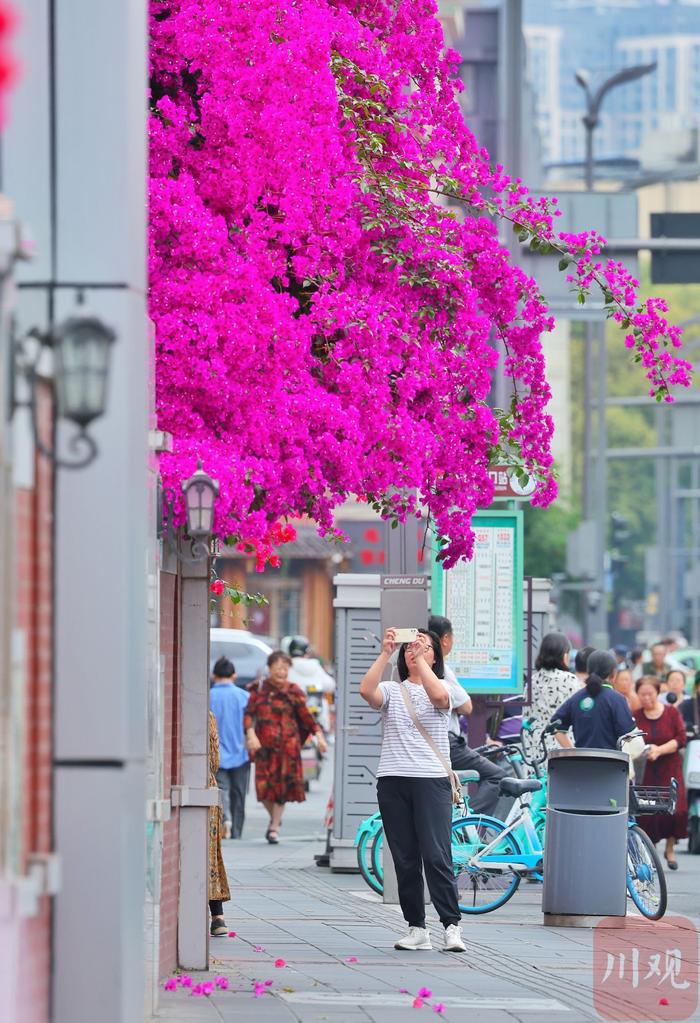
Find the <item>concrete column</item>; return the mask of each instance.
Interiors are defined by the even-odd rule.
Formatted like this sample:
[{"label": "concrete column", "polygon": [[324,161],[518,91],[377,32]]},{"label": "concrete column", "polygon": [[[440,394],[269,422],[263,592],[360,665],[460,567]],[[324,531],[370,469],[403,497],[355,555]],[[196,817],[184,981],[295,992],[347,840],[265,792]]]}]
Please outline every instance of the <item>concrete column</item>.
[{"label": "concrete column", "polygon": [[[180,802],[180,889],[178,913],[178,955],[180,966],[189,969],[208,969],[208,809],[213,799],[218,799],[218,789],[209,789],[209,749],[208,726],[209,692],[209,561],[205,560],[182,566],[181,613],[182,741],[182,788],[173,795]],[[183,552],[190,546],[183,544]]]},{"label": "concrete column", "polygon": [[[147,554],[150,530],[147,481],[150,338],[146,308],[146,181],[147,43],[146,0],[97,3],[92,0],[24,0],[18,46],[22,72],[3,145],[3,186],[15,201],[18,218],[32,227],[39,255],[18,273],[20,292],[17,314],[18,331],[51,328],[74,308],[79,284],[87,307],[115,329],[107,414],[89,428],[99,447],[98,459],[80,471],[58,471],[55,514],[55,578],[41,581],[53,590],[55,609],[53,773],[54,777],[54,843],[62,866],[62,884],[55,901],[53,932],[52,1020],[56,1023],[98,1019],[103,1023],[133,1023],[143,1016],[143,936],[145,816],[144,772],[147,671]],[[60,452],[69,458],[72,432],[59,427],[57,441]]]}]

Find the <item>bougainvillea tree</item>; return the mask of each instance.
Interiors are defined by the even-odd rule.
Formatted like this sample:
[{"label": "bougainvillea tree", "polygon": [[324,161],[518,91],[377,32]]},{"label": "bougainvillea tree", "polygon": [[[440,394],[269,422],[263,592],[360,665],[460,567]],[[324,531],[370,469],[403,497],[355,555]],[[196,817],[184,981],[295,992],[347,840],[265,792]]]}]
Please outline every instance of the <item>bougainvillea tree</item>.
[{"label": "bougainvillea tree", "polygon": [[[594,233],[573,236],[556,233],[556,201],[535,200],[490,159],[464,123],[458,100],[457,55],[446,51],[433,0],[152,0],[151,234],[151,310],[156,329],[158,423],[174,437],[174,450],[161,461],[165,481],[175,485],[194,470],[198,457],[220,484],[216,532],[256,552],[260,567],[293,532],[286,520],[307,514],[325,531],[333,532],[333,510],[350,494],[366,500],[395,522],[423,507],[446,542],[443,552],[447,565],[471,552],[471,513],[491,502],[490,463],[506,461],[537,478],[536,503],[545,505],[555,497],[547,384],[540,340],[553,323],[538,287],[511,259],[503,238],[504,225],[532,248],[555,251],[581,302],[594,287],[602,290],[608,315],[619,321],[633,358],[642,364],[653,396],[670,399],[669,386],[688,382],[689,365],[675,355],[680,333],[667,324],[660,299],[637,305],[636,283],[621,265],[601,258],[602,239]],[[500,338],[513,397],[502,411],[488,405]]]}]

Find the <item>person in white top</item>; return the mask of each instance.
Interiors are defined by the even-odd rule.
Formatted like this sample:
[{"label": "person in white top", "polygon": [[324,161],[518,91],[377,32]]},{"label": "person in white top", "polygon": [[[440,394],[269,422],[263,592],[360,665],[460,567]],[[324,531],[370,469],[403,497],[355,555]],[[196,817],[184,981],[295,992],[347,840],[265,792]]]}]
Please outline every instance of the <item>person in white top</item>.
[{"label": "person in white top", "polygon": [[409,928],[408,936],[395,942],[395,948],[403,950],[431,949],[432,945],[425,921],[423,869],[433,905],[445,929],[445,951],[465,951],[459,925],[461,917],[451,849],[452,789],[443,764],[414,723],[404,701],[404,691],[411,702],[417,719],[429,735],[445,761],[449,764],[448,730],[452,701],[445,683],[442,653],[438,637],[421,629],[415,643],[401,646],[397,665],[400,681],[381,681],[387,664],[397,648],[394,629],[386,629],[380,654],[361,681],[359,694],[371,707],[382,711],[384,728],[378,772],[377,795],[386,838],[396,869],[400,904]]}]

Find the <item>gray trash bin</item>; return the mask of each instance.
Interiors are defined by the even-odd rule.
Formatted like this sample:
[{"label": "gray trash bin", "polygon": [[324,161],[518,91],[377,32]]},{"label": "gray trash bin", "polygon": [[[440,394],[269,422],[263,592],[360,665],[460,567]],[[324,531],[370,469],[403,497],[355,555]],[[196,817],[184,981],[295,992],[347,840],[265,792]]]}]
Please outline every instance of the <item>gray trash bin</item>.
[{"label": "gray trash bin", "polygon": [[629,779],[627,754],[615,751],[591,749],[562,749],[551,753],[548,762],[548,793],[542,906],[545,917],[575,916],[626,916],[626,861]]}]

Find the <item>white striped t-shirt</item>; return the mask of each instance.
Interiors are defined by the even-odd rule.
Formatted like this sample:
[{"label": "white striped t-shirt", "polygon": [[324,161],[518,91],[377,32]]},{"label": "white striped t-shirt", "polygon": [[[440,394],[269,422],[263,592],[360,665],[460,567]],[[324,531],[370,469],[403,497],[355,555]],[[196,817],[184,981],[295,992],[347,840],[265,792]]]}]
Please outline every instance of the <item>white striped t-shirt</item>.
[{"label": "white striped t-shirt", "polygon": [[[399,681],[380,682],[379,687],[382,694],[383,736],[377,776],[432,777],[446,777],[446,770],[413,723],[404,703]],[[450,693],[450,709],[439,709],[432,704],[422,685],[408,682],[403,683],[413,703],[417,717],[449,764],[450,758],[448,731],[452,701]]]}]

